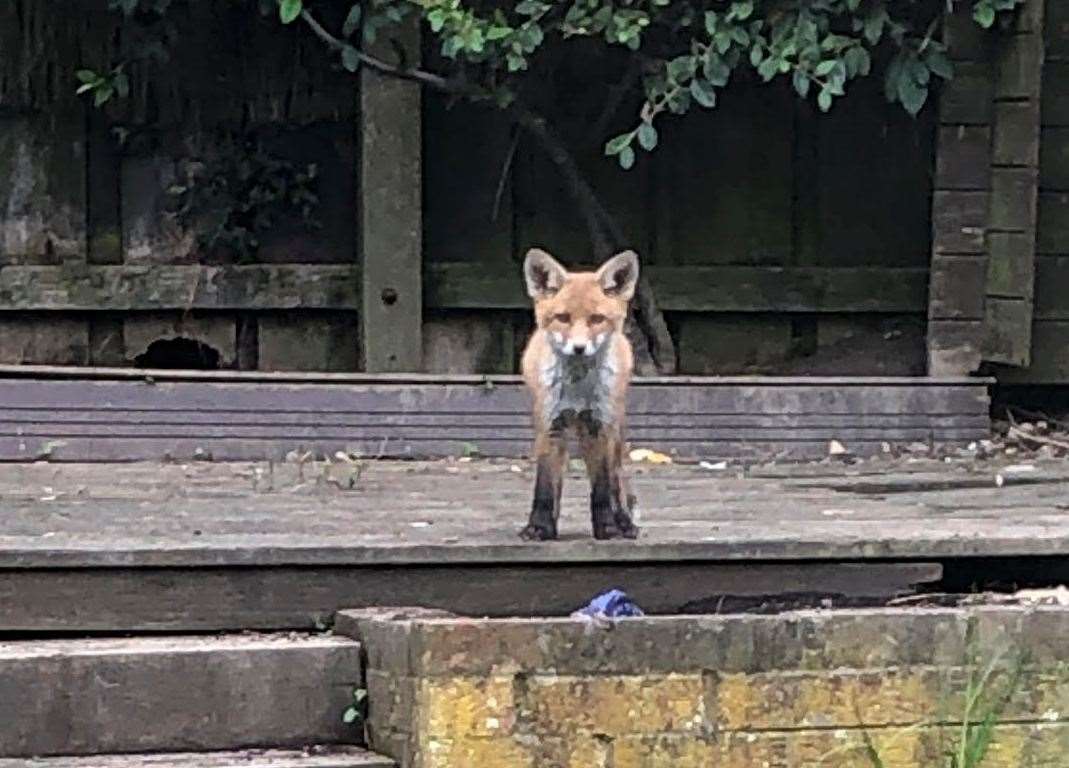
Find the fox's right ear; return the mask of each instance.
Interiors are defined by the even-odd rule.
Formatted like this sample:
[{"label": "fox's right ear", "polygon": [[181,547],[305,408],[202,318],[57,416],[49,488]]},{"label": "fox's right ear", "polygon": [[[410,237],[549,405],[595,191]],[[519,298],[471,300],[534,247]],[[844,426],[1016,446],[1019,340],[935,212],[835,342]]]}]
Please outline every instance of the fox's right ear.
[{"label": "fox's right ear", "polygon": [[556,293],[562,287],[568,272],[551,256],[546,252],[537,248],[532,248],[526,255],[524,263],[524,274],[528,294],[532,299],[543,298]]}]

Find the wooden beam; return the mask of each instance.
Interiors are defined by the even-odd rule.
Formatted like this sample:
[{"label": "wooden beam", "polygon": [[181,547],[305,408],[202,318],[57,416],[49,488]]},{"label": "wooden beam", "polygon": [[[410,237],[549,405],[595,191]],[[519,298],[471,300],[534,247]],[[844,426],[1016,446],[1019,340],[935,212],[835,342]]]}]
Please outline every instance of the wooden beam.
[{"label": "wooden beam", "polygon": [[238,266],[162,265],[67,265],[63,266],[20,266],[0,267],[0,310],[123,311],[177,309],[249,310],[303,308],[353,310],[359,305],[359,270],[349,265],[260,265]]},{"label": "wooden beam", "polygon": [[[360,82],[360,145],[359,225],[362,271],[361,289],[362,363],[368,372],[416,371],[422,368],[422,146],[421,97],[419,85],[382,75],[364,67]],[[420,61],[419,27],[411,24],[401,28],[398,39],[380,41],[376,46],[388,57],[395,57],[394,44],[402,46],[411,65]]]},{"label": "wooden beam", "polygon": [[1018,14],[1017,33],[1003,40],[997,61],[998,81],[996,88],[995,120],[992,159],[992,192],[988,236],[988,267],[985,295],[984,334],[982,353],[984,360],[1011,366],[1027,366],[1031,359],[1034,286],[1040,170],[1041,110],[1045,54],[1043,28],[1045,0],[1027,0]]},{"label": "wooden beam", "polygon": [[[129,265],[46,267],[0,267],[0,311],[76,311],[317,309],[359,311],[361,271],[352,265],[282,265],[204,266],[192,265]],[[649,267],[650,279],[663,307],[672,312],[923,313],[928,270],[920,268],[857,267],[853,268],[718,266]],[[422,292],[425,306],[431,309],[527,309],[529,304],[518,268],[489,269],[480,263],[443,263],[427,265]]]}]

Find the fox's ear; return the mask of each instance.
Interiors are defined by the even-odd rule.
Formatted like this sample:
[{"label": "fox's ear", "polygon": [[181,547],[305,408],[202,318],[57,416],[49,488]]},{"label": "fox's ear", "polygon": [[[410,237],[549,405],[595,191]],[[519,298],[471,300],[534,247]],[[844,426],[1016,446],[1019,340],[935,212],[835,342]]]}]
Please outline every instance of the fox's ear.
[{"label": "fox's ear", "polygon": [[638,255],[633,251],[629,250],[616,255],[604,264],[598,271],[596,276],[605,294],[625,300],[629,300],[634,296],[639,274],[639,268]]},{"label": "fox's ear", "polygon": [[526,255],[524,263],[524,274],[528,294],[532,299],[542,298],[553,294],[560,290],[567,276],[567,271],[551,256],[546,252],[537,248],[532,248]]}]

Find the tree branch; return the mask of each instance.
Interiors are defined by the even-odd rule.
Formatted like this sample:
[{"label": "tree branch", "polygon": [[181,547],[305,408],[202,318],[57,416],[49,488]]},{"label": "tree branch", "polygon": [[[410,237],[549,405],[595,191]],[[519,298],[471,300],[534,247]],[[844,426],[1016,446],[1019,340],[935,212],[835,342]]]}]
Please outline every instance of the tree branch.
[{"label": "tree branch", "polygon": [[307,9],[301,11],[301,18],[320,39],[330,47],[339,52],[352,49],[362,65],[381,74],[425,85],[443,92],[476,96],[480,94],[467,83],[446,78],[438,74],[411,67],[396,67],[336,37],[323,27]]},{"label": "tree branch", "polygon": [[[517,125],[535,138],[566,180],[585,220],[595,255],[603,260],[625,247],[625,239],[621,228],[604,207],[565,144],[543,117],[516,100],[504,109]],[[652,290],[645,278],[641,278],[632,307],[632,321],[628,324],[631,331],[637,326],[645,335],[645,340],[633,338],[640,369],[653,366],[662,373],[674,372],[676,365],[674,348],[666,325],[654,299]],[[467,81],[448,79],[438,74],[415,68],[394,66],[330,34],[306,8],[301,14],[302,19],[319,39],[338,52],[352,50],[362,65],[385,76],[393,77],[421,84],[442,92],[477,99],[490,98],[490,92]]]}]

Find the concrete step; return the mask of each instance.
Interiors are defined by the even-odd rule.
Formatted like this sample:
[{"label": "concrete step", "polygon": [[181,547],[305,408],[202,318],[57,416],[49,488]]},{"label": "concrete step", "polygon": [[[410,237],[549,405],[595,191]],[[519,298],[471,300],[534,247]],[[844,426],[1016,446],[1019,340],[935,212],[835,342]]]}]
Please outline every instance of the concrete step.
[{"label": "concrete step", "polygon": [[0,757],[226,750],[247,747],[286,747],[353,742],[358,734],[341,719],[361,678],[360,645],[350,640],[328,636],[283,634],[0,642]]},{"label": "concrete step", "polygon": [[222,752],[133,754],[81,756],[64,756],[41,758],[0,758],[0,768],[396,768],[396,764],[389,759],[356,747],[346,746],[336,746],[307,750],[241,750]]}]

